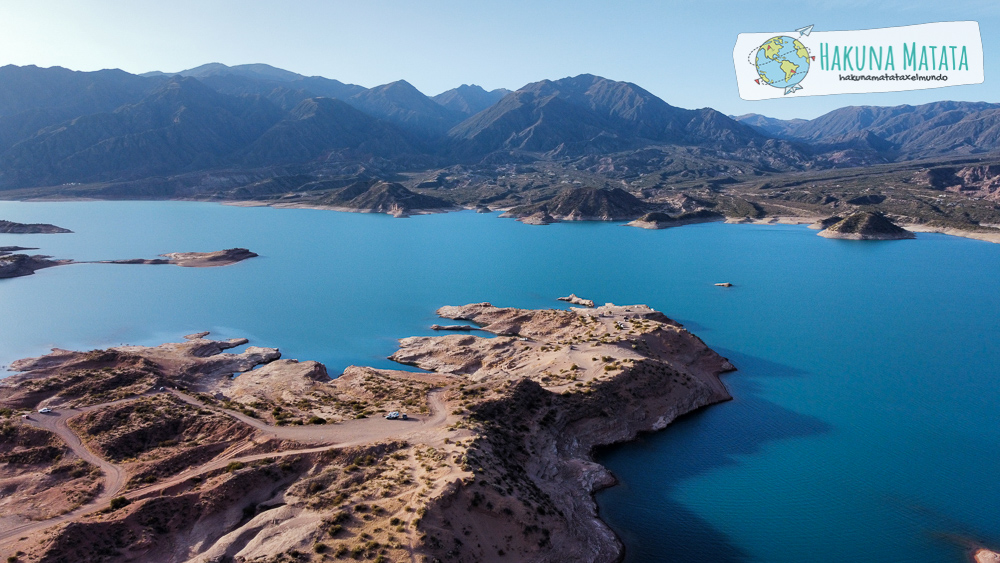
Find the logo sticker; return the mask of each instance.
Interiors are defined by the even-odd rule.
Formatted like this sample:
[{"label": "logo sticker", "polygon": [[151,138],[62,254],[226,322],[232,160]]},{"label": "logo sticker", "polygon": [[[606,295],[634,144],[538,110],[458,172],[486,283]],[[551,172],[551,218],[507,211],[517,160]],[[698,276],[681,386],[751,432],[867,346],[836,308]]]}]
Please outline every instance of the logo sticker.
[{"label": "logo sticker", "polygon": [[813,31],[813,24],[788,32],[739,34],[733,54],[740,97],[747,101],[800,96],[901,91],[980,83],[984,80],[982,43],[977,22],[940,22],[919,25],[855,31]]}]

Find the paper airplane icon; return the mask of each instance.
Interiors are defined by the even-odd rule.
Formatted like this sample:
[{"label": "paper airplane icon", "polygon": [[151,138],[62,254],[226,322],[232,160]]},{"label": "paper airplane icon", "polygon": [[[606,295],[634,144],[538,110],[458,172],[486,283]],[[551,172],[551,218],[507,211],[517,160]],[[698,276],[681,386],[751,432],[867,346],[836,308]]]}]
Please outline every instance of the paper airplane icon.
[{"label": "paper airplane icon", "polygon": [[803,89],[803,87],[797,84],[793,85],[792,85],[785,88],[784,95],[795,92],[795,91]]},{"label": "paper airplane icon", "polygon": [[796,29],[795,31],[800,33],[800,37],[802,36],[806,36],[810,35],[810,34],[813,29],[814,25],[809,25],[804,27]]}]

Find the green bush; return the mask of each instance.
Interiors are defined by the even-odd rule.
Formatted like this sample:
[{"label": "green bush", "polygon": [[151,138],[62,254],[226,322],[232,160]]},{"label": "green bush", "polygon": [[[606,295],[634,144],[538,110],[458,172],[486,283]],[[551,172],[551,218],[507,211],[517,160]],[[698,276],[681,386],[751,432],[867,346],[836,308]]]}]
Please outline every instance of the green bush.
[{"label": "green bush", "polygon": [[111,510],[114,511],[124,507],[130,504],[131,502],[130,500],[123,496],[112,498],[109,505]]}]

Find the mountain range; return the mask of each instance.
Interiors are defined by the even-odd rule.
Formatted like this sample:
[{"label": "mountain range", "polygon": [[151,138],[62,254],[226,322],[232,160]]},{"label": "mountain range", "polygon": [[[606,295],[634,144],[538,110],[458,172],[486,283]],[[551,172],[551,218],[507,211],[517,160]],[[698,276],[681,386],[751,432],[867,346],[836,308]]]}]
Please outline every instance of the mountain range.
[{"label": "mountain range", "polygon": [[[588,170],[613,178],[658,171],[664,181],[697,175],[718,183],[758,175],[991,152],[1000,148],[1000,104],[945,102],[917,106],[841,108],[813,120],[780,120],[752,114],[732,118],[710,108],[690,109],[676,108],[635,84],[587,75],[531,83],[513,91],[464,85],[429,98],[404,80],[369,88],[322,77],[306,76],[262,64],[230,66],[214,63],[175,73],[152,72],[137,76],[118,70],[87,72],[11,65],[0,68],[0,190],[76,184],[119,183],[117,194],[128,195],[123,183],[169,181],[189,174],[214,175],[233,185],[233,172],[238,170],[248,185],[272,177],[307,174],[311,181],[338,174],[392,181],[393,174],[458,166],[502,167],[540,162],[588,162]],[[601,164],[605,155],[615,155],[616,165]]]},{"label": "mountain range", "polygon": [[743,115],[734,119],[753,127],[762,133],[773,137],[809,143],[821,151],[849,148],[879,153],[885,161],[941,156],[973,154],[996,150],[1000,145],[1000,103],[942,101],[918,106],[905,105],[892,107],[856,106],[840,108],[812,120],[780,120],[756,114]]}]

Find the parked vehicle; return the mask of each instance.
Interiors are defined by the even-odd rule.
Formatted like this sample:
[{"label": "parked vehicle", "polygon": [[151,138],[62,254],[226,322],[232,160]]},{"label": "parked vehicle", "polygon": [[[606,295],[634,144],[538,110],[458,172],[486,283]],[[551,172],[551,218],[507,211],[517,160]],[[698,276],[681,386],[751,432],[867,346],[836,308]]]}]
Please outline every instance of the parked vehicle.
[{"label": "parked vehicle", "polygon": [[45,406],[45,408],[40,409],[38,412],[43,414],[48,413],[49,413],[53,410]]}]

